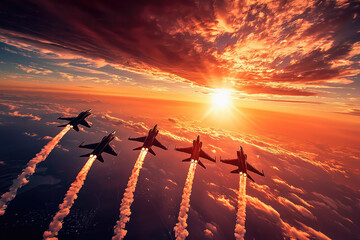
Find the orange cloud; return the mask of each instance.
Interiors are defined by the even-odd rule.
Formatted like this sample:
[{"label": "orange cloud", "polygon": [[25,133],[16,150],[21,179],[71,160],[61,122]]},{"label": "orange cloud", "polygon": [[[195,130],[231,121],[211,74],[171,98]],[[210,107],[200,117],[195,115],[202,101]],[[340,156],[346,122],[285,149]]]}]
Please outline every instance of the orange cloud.
[{"label": "orange cloud", "polygon": [[299,193],[304,194],[304,191],[301,189],[293,186],[287,183],[283,180],[275,178],[272,179],[272,180],[277,183],[287,187],[292,190]]},{"label": "orange cloud", "polygon": [[[247,196],[247,200],[248,206],[250,206],[254,208],[267,214],[267,217],[270,217],[270,220],[275,224],[279,226],[283,231],[283,235],[291,239],[298,239],[307,240],[311,239],[323,233],[321,233],[316,231],[308,231],[310,229],[305,229],[306,231],[303,231],[294,227],[282,220],[279,213],[272,207],[271,206],[264,203],[257,198],[249,196]],[[306,225],[302,224],[300,225],[304,226]]]},{"label": "orange cloud", "polygon": [[299,222],[299,223],[305,231],[306,231],[311,235],[315,238],[314,239],[325,240],[329,240],[331,239],[324,234],[318,231],[317,231],[310,227],[305,225],[305,224]]},{"label": "orange cloud", "polygon": [[230,199],[229,199],[224,195],[216,195],[216,196],[211,193],[208,191],[207,190],[207,195],[211,198],[219,202],[224,206],[228,208],[230,211],[234,211],[235,209],[235,207],[230,203]]},{"label": "orange cloud", "polygon": [[31,120],[38,121],[42,120],[41,119],[40,117],[32,115],[33,114],[22,114],[17,111],[13,111],[15,112],[9,112],[8,115],[16,117],[27,118],[31,118]]},{"label": "orange cloud", "polygon": [[308,207],[314,208],[314,206],[313,206],[304,200],[294,193],[291,193],[291,196],[299,201],[303,204]]},{"label": "orange cloud", "polygon": [[295,204],[289,200],[285,198],[281,197],[278,197],[278,202],[285,206],[286,206],[290,209],[295,213],[300,213],[304,216],[309,218],[312,219],[316,220],[316,217],[307,209],[302,206]]}]

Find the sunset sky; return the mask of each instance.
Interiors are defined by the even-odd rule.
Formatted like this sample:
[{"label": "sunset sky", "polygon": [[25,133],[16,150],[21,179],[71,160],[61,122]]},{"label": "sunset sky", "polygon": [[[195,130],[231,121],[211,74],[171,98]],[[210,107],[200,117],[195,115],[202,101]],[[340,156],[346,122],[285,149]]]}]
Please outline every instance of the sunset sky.
[{"label": "sunset sky", "polygon": [[[5,152],[0,161],[0,194],[6,192],[12,180],[48,140],[61,130],[55,126],[66,123],[57,119],[60,115],[73,116],[89,108],[93,109],[90,119],[94,128],[68,133],[43,164],[34,184],[26,187],[0,221],[0,230],[8,237],[30,226],[16,225],[18,216],[27,216],[36,211],[46,220],[32,227],[31,234],[37,240],[47,226],[65,192],[84,163],[78,156],[86,153],[76,147],[83,141],[90,143],[98,141],[107,133],[116,130],[118,139],[113,144],[120,153],[118,158],[104,155],[105,164],[96,162],[74,208],[80,211],[96,211],[90,223],[78,232],[71,232],[69,221],[60,236],[71,239],[81,235],[88,239],[103,236],[110,238],[116,220],[122,195],[138,153],[130,151],[138,146],[126,138],[141,136],[156,124],[160,126],[160,138],[170,151],[154,150],[159,155],[146,157],[136,193],[128,239],[171,239],[172,229],[175,224],[188,165],[180,161],[187,157],[172,150],[176,146],[187,146],[200,134],[206,152],[218,157],[234,158],[241,144],[248,155],[249,162],[265,172],[265,177],[253,176],[256,182],[247,184],[247,214],[245,239],[264,239],[272,233],[277,240],[285,237],[301,239],[360,239],[360,203],[360,1],[315,1],[305,0],[283,1],[222,0],[124,1],[89,1],[11,0],[0,3],[0,148]],[[203,160],[208,169],[196,169],[189,219],[189,239],[232,239],[235,224],[238,177],[230,174],[231,167],[218,162],[214,164]],[[41,208],[31,201],[36,197],[46,195],[48,213],[41,215]],[[94,200],[85,200],[101,188],[101,194],[96,199],[110,202],[101,208]],[[152,222],[140,233],[135,230],[145,222]],[[76,219],[75,215],[70,214],[68,219]]]},{"label": "sunset sky", "polygon": [[291,101],[290,108],[297,107],[301,103],[302,108],[342,112],[359,115],[360,94],[359,87],[360,24],[359,3],[354,1],[173,1],[151,1],[137,2],[109,1],[96,2],[76,1],[56,1],[10,1],[2,6],[0,13],[0,55],[1,85],[11,87],[28,87],[40,89],[135,96],[147,96],[155,98],[185,99],[189,101],[206,101],[207,95],[219,88],[232,89],[232,97],[243,103],[259,107],[266,102],[272,101],[274,106]]}]

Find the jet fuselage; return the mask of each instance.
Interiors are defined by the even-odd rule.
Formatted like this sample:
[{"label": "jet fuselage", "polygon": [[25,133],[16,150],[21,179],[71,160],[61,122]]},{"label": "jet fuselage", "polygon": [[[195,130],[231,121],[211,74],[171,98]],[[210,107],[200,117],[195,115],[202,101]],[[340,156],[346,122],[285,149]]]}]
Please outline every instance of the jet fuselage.
[{"label": "jet fuselage", "polygon": [[150,129],[148,135],[145,140],[143,146],[143,148],[147,148],[147,149],[151,148],[154,142],[157,135],[158,135],[159,131],[157,128],[157,125],[155,125],[153,129]]},{"label": "jet fuselage", "polygon": [[91,154],[98,156],[99,155],[103,152],[104,152],[105,147],[115,138],[115,131],[111,133],[107,136],[103,137],[103,139],[101,141],[95,148],[92,152]]},{"label": "jet fuselage", "polygon": [[247,159],[247,155],[245,154],[244,153],[242,148],[241,146],[240,151],[237,151],[237,156],[239,163],[238,162],[239,166],[238,164],[239,170],[240,172],[247,173],[247,167],[246,163]]},{"label": "jet fuselage", "polygon": [[160,143],[156,138],[159,132],[159,131],[157,128],[157,124],[151,129],[150,129],[147,136],[140,137],[134,138],[128,138],[128,140],[141,142],[143,143],[142,146],[132,149],[135,150],[140,150],[144,148],[148,149],[148,152],[154,155],[154,156],[156,155],[152,148],[152,146],[154,146],[167,150],[167,148]]},{"label": "jet fuselage", "polygon": [[237,151],[237,158],[235,159],[224,159],[220,161],[223,162],[223,163],[232,165],[237,167],[238,168],[230,172],[239,174],[237,173],[243,174],[249,178],[251,180],[255,182],[253,178],[248,174],[248,170],[249,171],[253,172],[261,176],[264,176],[264,172],[263,171],[261,172],[254,167],[249,163],[247,161],[247,154],[244,154],[243,148],[240,145],[240,149],[241,150]]},{"label": "jet fuselage", "polygon": [[89,110],[82,112],[76,117],[67,124],[73,125],[71,126],[77,125],[83,120],[84,120],[89,116],[91,115],[91,109]]},{"label": "jet fuselage", "polygon": [[213,162],[217,162],[215,161],[217,160],[211,157],[206,153],[202,150],[202,143],[200,140],[200,135],[198,135],[197,139],[193,141],[193,145],[191,147],[179,148],[175,148],[176,151],[184,152],[185,153],[190,154],[190,158],[188,158],[181,161],[186,162],[194,161],[201,166],[201,167],[206,168],[204,164],[200,161],[200,158],[203,158]]},{"label": "jet fuselage", "polygon": [[196,140],[193,140],[193,150],[191,154],[191,159],[196,160],[194,161],[198,161],[200,156],[200,152],[202,147],[202,142],[200,140],[200,136],[198,136]]}]

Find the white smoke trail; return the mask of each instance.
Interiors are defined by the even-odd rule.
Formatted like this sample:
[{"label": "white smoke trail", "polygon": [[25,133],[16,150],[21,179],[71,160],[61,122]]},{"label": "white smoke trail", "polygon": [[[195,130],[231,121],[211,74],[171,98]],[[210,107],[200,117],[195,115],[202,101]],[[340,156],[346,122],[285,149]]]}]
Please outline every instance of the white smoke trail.
[{"label": "white smoke trail", "polygon": [[247,180],[246,174],[244,174],[240,173],[239,189],[238,202],[238,208],[236,222],[234,235],[236,240],[243,240],[246,231],[245,227],[246,211],[246,178]]},{"label": "white smoke trail", "polygon": [[75,181],[71,185],[65,196],[63,203],[59,205],[59,211],[57,212],[49,226],[49,230],[44,232],[43,237],[46,240],[54,240],[58,239],[57,237],[58,233],[62,227],[63,221],[66,216],[70,213],[71,208],[78,196],[77,195],[83,185],[87,175],[93,163],[97,157],[96,155],[90,155],[88,160],[77,176]]},{"label": "white smoke trail", "polygon": [[189,234],[190,233],[186,230],[187,224],[187,219],[188,217],[187,212],[189,211],[190,205],[190,199],[192,188],[195,172],[197,164],[198,163],[193,160],[192,159],[189,169],[185,184],[183,191],[182,200],[180,204],[180,209],[178,218],[178,222],[174,228],[176,240],[184,240]]},{"label": "white smoke trail", "polygon": [[134,200],[134,194],[136,187],[140,170],[141,170],[144,160],[147,154],[148,150],[147,148],[142,148],[131,174],[121,203],[120,210],[120,214],[119,219],[114,227],[114,235],[111,240],[118,240],[122,239],[126,236],[127,232],[125,229],[126,224],[130,219],[131,212],[130,207]]},{"label": "white smoke trail", "polygon": [[13,180],[13,183],[8,192],[4,193],[1,197],[0,202],[0,216],[4,214],[6,209],[9,202],[15,198],[18,190],[29,182],[28,178],[33,175],[36,169],[37,164],[45,160],[50,153],[58,143],[65,134],[72,128],[68,125],[57,135],[47,144],[46,144],[36,156],[28,162],[26,168],[23,169],[23,171],[17,178]]}]

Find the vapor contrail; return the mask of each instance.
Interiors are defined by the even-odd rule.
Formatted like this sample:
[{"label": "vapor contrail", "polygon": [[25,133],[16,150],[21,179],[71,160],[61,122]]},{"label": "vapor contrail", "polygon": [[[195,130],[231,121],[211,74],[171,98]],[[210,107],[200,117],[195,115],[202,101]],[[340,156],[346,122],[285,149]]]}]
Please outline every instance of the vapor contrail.
[{"label": "vapor contrail", "polygon": [[130,177],[121,203],[120,210],[120,214],[119,218],[120,218],[116,223],[115,227],[114,228],[114,235],[111,240],[117,240],[122,239],[126,236],[127,232],[127,230],[125,230],[126,223],[130,220],[131,211],[130,209],[131,205],[134,200],[134,193],[138,179],[139,174],[140,170],[141,169],[145,158],[149,149],[143,147],[132,171],[132,173]]},{"label": "vapor contrail", "polygon": [[246,211],[246,178],[247,180],[246,174],[240,173],[239,189],[238,198],[238,208],[236,220],[235,231],[234,233],[235,239],[239,240],[243,240],[246,231],[245,227]]},{"label": "vapor contrail", "polygon": [[47,144],[46,144],[36,156],[28,162],[26,168],[24,168],[22,173],[15,179],[14,178],[13,183],[8,192],[4,193],[1,197],[0,202],[0,216],[4,214],[8,203],[15,198],[17,191],[23,186],[29,182],[28,178],[33,175],[36,169],[37,164],[45,160],[50,153],[58,143],[65,134],[72,128],[68,125],[57,135]]},{"label": "vapor contrail", "polygon": [[198,163],[193,160],[191,162],[183,191],[182,200],[180,204],[180,209],[178,218],[178,222],[174,228],[176,240],[184,240],[189,234],[187,230],[186,231],[187,223],[187,219],[188,217],[187,212],[189,211],[190,205],[190,199],[192,188],[195,172],[197,164]]},{"label": "vapor contrail", "polygon": [[46,240],[53,240],[58,239],[57,237],[58,233],[62,227],[63,222],[64,218],[68,215],[72,206],[74,202],[77,197],[78,192],[79,192],[83,185],[87,175],[93,163],[97,157],[96,155],[90,155],[88,160],[77,176],[75,181],[71,185],[65,196],[63,203],[59,205],[59,211],[57,212],[49,226],[49,230],[44,232],[43,237]]}]

